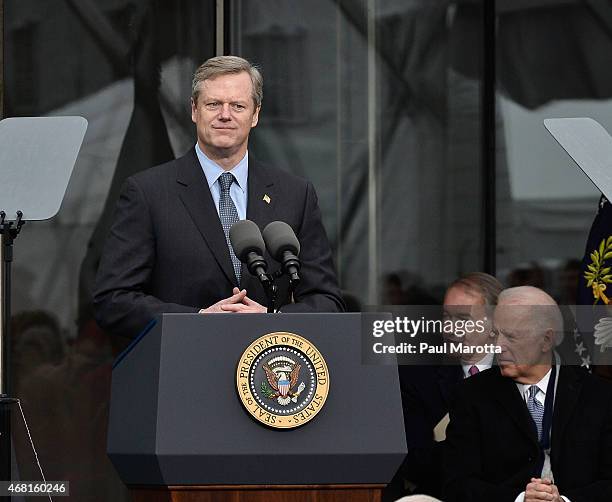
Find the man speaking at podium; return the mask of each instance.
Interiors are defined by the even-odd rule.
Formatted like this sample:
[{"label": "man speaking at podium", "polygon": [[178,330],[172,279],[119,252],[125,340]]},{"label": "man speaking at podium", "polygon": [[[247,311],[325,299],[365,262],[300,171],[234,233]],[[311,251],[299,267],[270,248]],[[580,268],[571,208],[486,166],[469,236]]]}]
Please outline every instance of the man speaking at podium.
[{"label": "man speaking at podium", "polygon": [[[323,226],[314,188],[310,182],[281,170],[264,166],[248,154],[248,140],[251,129],[257,125],[263,94],[263,80],[259,71],[246,60],[233,56],[222,56],[209,59],[197,69],[193,79],[191,109],[197,132],[197,144],[179,159],[143,171],[126,180],[117,204],[114,222],[108,235],[98,272],[94,292],[96,318],[101,327],[117,334],[134,338],[158,313],[266,312],[266,297],[263,287],[239,262],[229,244],[228,232],[233,222],[247,218],[263,228],[272,221],[284,221],[293,228],[301,245],[300,282],[291,296],[286,278],[276,281],[279,288],[278,302],[283,312],[336,312],[344,309],[337,283],[329,243]],[[272,273],[276,268],[267,252],[265,256]]]}]

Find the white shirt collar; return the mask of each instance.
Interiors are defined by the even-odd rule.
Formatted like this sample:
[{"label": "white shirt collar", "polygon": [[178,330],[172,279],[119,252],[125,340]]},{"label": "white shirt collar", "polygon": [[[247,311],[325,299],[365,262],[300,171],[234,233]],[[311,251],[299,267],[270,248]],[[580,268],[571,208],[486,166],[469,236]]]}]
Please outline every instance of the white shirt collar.
[{"label": "white shirt collar", "polygon": [[484,358],[479,361],[475,364],[462,364],[462,368],[464,376],[464,378],[468,378],[470,376],[469,371],[472,366],[476,366],[480,372],[484,371],[488,369],[492,366],[494,355],[493,353],[487,353]]},{"label": "white shirt collar", "polygon": [[517,382],[517,386],[524,400],[526,400],[528,396],[529,392],[529,388],[533,385],[537,385],[542,394],[538,394],[544,398],[548,389],[548,385],[552,372],[552,366],[544,377],[540,381],[535,384],[522,384]]}]

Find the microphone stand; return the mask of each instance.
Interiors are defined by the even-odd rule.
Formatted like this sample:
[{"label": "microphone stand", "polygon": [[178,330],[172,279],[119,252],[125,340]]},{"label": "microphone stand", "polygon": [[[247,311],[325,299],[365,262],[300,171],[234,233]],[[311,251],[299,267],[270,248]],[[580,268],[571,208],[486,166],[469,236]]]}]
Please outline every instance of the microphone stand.
[{"label": "microphone stand", "polygon": [[275,277],[279,278],[286,274],[289,280],[289,292],[292,297],[296,289],[300,282],[299,272],[301,265],[297,256],[292,251],[285,250],[281,259],[279,260],[281,264],[281,268],[275,272]]},{"label": "microphone stand", "polygon": [[263,288],[267,298],[267,313],[275,313],[277,300],[278,287],[276,286],[274,276],[267,273],[267,264],[259,252],[249,251],[244,258],[240,259],[246,264],[248,270],[253,276],[257,277]]},{"label": "microphone stand", "polygon": [[265,279],[260,276],[260,280],[263,287],[268,301],[267,313],[276,313],[277,309],[276,305],[277,299],[278,288],[274,281],[274,277],[266,273],[265,275],[264,273]]},{"label": "microphone stand", "polygon": [[[290,274],[287,274],[289,278],[289,286],[288,291],[291,297],[294,293],[296,288],[300,281],[299,277],[297,277],[297,278]],[[286,272],[281,268],[275,272],[274,276],[276,279],[280,279]]]},{"label": "microphone stand", "polygon": [[9,343],[11,310],[11,267],[13,259],[13,244],[23,226],[26,222],[22,219],[23,215],[22,211],[17,211],[15,221],[6,221],[6,215],[5,211],[0,211],[0,480],[8,482],[11,478],[11,422],[10,405],[18,402],[18,400],[9,396],[9,367],[10,347]]}]

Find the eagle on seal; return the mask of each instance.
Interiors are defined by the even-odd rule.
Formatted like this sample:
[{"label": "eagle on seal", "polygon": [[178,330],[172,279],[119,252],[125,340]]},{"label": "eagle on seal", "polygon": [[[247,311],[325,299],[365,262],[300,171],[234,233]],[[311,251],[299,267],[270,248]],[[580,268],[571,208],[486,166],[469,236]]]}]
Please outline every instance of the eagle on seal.
[{"label": "eagle on seal", "polygon": [[281,367],[274,370],[265,362],[262,366],[265,372],[268,383],[275,392],[268,398],[275,399],[282,405],[287,405],[292,400],[297,403],[297,398],[303,389],[303,383],[296,393],[292,391],[298,382],[301,365],[298,363],[294,363],[292,368],[287,366]]}]

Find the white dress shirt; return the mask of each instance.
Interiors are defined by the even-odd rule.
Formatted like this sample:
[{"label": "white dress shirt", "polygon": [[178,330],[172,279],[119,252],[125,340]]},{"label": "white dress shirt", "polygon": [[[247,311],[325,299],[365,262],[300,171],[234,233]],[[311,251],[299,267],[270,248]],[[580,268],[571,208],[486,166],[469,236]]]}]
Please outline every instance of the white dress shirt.
[{"label": "white dress shirt", "polygon": [[[532,385],[537,385],[539,391],[534,398],[544,406],[545,404],[546,394],[552,371],[552,367],[541,380],[535,384],[524,384],[516,382],[516,385],[526,405],[529,394],[529,390]],[[548,478],[554,481],[554,479],[551,467],[550,454],[550,449],[544,451],[545,456],[543,469],[540,476],[544,478]],[[521,492],[514,501],[516,502],[524,502],[525,492]],[[566,497],[561,494],[561,498],[566,502],[572,502]],[[558,372],[557,370],[557,380],[558,378]],[[555,390],[556,388],[556,382],[555,383]]]}]

